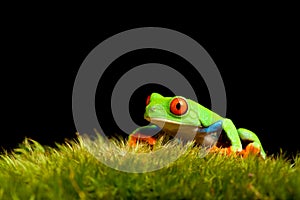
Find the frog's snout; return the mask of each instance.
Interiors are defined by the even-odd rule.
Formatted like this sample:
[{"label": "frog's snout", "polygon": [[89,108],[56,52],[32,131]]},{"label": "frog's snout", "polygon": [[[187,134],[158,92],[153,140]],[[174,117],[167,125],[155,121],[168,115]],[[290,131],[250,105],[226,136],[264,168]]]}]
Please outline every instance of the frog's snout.
[{"label": "frog's snout", "polygon": [[151,105],[153,106],[148,106],[146,109],[146,111],[144,117],[148,117],[150,118],[155,117],[162,118],[166,118],[167,114],[164,108],[160,105]]},{"label": "frog's snout", "polygon": [[155,105],[150,107],[149,106],[148,111],[153,113],[162,111],[163,110],[164,110],[162,106],[158,105]]}]

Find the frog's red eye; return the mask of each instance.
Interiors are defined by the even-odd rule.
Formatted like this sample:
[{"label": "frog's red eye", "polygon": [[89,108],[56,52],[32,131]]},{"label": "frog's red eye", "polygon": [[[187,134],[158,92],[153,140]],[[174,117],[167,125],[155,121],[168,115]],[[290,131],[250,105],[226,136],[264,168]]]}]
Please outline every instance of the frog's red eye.
[{"label": "frog's red eye", "polygon": [[179,98],[174,98],[170,104],[170,110],[173,114],[178,115],[182,115],[186,113],[188,109],[188,105],[185,99],[178,97]]},{"label": "frog's red eye", "polygon": [[147,96],[146,103],[146,107],[150,102],[150,97],[152,96],[148,95],[150,96]]}]

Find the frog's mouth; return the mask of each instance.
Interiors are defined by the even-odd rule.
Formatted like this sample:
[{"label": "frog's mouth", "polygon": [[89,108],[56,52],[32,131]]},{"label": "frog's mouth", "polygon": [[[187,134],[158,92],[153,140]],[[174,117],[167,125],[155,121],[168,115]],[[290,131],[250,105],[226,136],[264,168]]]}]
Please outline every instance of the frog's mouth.
[{"label": "frog's mouth", "polygon": [[187,133],[189,134],[198,130],[198,128],[200,127],[196,126],[185,124],[178,122],[165,119],[159,118],[153,118],[145,117],[145,119],[153,124],[154,124],[160,127],[160,128],[169,132],[175,133],[179,132],[183,133]]}]

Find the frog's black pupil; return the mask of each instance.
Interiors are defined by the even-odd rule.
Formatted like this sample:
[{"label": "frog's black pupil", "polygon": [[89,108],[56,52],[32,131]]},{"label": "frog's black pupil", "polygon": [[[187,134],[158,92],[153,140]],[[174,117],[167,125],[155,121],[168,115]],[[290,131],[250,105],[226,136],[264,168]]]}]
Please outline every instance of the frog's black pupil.
[{"label": "frog's black pupil", "polygon": [[179,110],[180,110],[181,104],[179,103],[176,104],[176,109]]}]

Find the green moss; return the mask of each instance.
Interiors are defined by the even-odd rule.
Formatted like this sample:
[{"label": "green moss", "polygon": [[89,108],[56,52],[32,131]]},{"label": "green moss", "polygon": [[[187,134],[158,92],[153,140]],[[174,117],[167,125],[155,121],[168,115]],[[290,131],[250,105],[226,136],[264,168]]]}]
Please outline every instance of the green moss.
[{"label": "green moss", "polygon": [[[185,146],[173,143],[163,144],[159,143],[155,146],[153,151],[160,149],[173,149],[182,150],[182,155],[168,166],[156,171],[144,173],[127,173],[113,169],[105,165],[88,152],[86,144],[100,151],[104,159],[117,159],[124,152],[130,152],[134,155],[143,152],[152,152],[147,146],[140,144],[135,148],[129,148],[125,142],[113,141],[109,146],[100,138],[94,142],[86,141],[79,137],[77,142],[71,141],[53,148],[43,146],[35,141],[27,139],[14,152],[1,155],[0,162],[0,199],[130,199],[247,199],[300,199],[300,155],[296,156],[293,163],[286,159],[284,155],[270,156],[265,160],[252,156],[245,159],[239,157],[227,156],[211,153],[204,157],[200,155],[200,149],[189,144]],[[136,161],[131,157],[127,158],[125,153],[124,158],[118,160],[127,165]],[[160,159],[166,159],[163,155]]]}]

